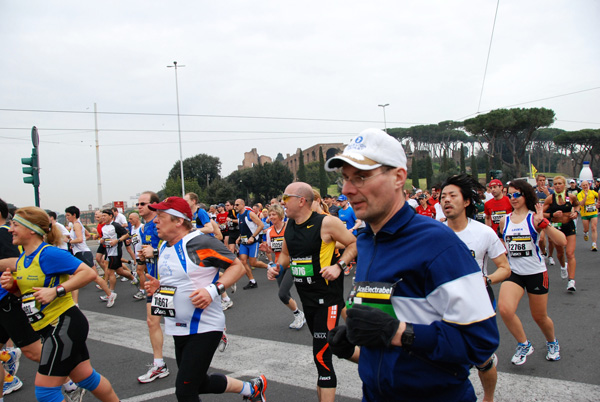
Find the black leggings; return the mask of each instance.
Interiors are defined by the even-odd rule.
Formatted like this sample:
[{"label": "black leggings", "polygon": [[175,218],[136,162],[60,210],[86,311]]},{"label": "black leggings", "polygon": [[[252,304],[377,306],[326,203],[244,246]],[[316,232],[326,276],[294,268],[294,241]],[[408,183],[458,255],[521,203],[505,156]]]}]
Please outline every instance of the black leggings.
[{"label": "black leggings", "polygon": [[277,278],[278,285],[279,287],[279,291],[278,295],[283,304],[288,305],[290,301],[291,297],[291,289],[294,283],[293,276],[290,269],[281,268],[282,270],[281,274]]},{"label": "black leggings", "polygon": [[333,366],[332,353],[327,340],[328,332],[338,324],[340,315],[344,305],[341,305],[337,305],[318,307],[303,307],[308,327],[313,337],[313,354],[318,373],[318,377],[317,386],[321,388],[337,388],[337,378]]},{"label": "black leggings", "polygon": [[213,332],[203,333],[184,336],[174,336],[176,360],[178,365],[178,374],[176,380],[176,397],[179,402],[200,402],[199,394],[220,394],[225,392],[227,385],[227,380],[225,376],[221,374],[207,374],[208,370],[215,352],[222,337],[222,332],[217,331]]}]

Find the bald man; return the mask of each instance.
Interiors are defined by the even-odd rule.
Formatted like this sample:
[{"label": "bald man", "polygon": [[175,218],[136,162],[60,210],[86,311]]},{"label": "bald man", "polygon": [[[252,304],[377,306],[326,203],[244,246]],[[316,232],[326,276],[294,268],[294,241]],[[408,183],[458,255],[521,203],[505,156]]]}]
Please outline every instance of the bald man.
[{"label": "bald man", "polygon": [[[346,267],[345,261],[352,261],[356,256],[356,239],[339,218],[313,212],[311,208],[314,197],[312,187],[306,183],[296,181],[287,187],[282,198],[289,220],[285,231],[282,251],[279,257],[277,266],[268,269],[268,279],[273,280],[278,276],[280,269],[290,268],[303,308],[308,326],[313,338],[313,354],[318,373],[317,390],[319,402],[331,402],[335,400],[337,381],[332,362],[332,353],[327,341],[328,332],[336,326],[345,303],[343,293],[343,275],[340,275]],[[336,251],[336,241],[345,246],[343,254],[339,260]]]}]

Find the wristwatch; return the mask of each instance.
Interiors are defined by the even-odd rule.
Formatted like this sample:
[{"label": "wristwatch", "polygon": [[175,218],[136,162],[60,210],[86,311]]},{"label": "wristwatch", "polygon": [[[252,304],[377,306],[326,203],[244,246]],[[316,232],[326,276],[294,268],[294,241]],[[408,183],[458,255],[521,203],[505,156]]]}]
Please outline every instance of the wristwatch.
[{"label": "wristwatch", "polygon": [[490,278],[487,276],[485,276],[487,285],[490,286],[492,285],[492,281],[491,278]]},{"label": "wristwatch", "polygon": [[221,295],[226,291],[226,290],[225,286],[221,283],[220,282],[216,282],[215,284],[217,289],[218,294]]},{"label": "wristwatch", "polygon": [[336,264],[343,270],[345,270],[347,268],[347,264],[342,260],[338,260]]},{"label": "wristwatch", "polygon": [[413,344],[415,336],[413,326],[411,323],[406,323],[406,326],[404,331],[401,336],[401,341],[403,349],[404,348],[410,348]]},{"label": "wristwatch", "polygon": [[66,292],[65,288],[61,285],[59,285],[56,287],[56,291],[57,297],[61,297],[65,296],[67,292]]}]

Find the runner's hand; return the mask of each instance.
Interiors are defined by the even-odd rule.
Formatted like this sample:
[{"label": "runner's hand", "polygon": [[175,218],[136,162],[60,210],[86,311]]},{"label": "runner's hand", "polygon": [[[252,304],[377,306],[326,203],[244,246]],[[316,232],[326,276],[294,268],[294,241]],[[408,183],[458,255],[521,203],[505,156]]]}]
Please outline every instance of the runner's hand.
[{"label": "runner's hand", "polygon": [[361,305],[355,305],[354,307],[347,310],[347,337],[350,342],[358,346],[365,346],[374,348],[389,347],[400,325],[400,321],[378,309]]},{"label": "runner's hand", "polygon": [[329,331],[328,336],[328,342],[330,346],[331,350],[333,354],[340,358],[347,359],[351,358],[353,355],[355,350],[355,346],[348,340],[347,335],[347,327],[344,325],[339,325]]},{"label": "runner's hand", "polygon": [[339,265],[335,264],[330,266],[322,268],[320,272],[323,278],[327,280],[334,280],[338,278],[342,271],[341,267]]},{"label": "runner's hand", "polygon": [[10,268],[6,268],[6,269],[2,274],[0,278],[0,283],[2,287],[6,290],[7,290],[11,289],[14,285],[14,279],[10,270]]},{"label": "runner's hand", "polygon": [[275,280],[279,275],[281,271],[281,266],[278,264],[274,265],[276,266],[270,266],[268,267],[267,274],[268,280]]},{"label": "runner's hand", "polygon": [[536,203],[535,207],[536,211],[536,213],[533,217],[534,224],[536,227],[542,222],[544,218],[543,213],[543,205]]},{"label": "runner's hand", "polygon": [[198,308],[205,309],[211,304],[213,300],[209,292],[205,288],[201,288],[196,290],[189,296],[191,300],[193,305]]},{"label": "runner's hand", "polygon": [[148,296],[152,296],[160,286],[160,282],[155,278],[146,273],[145,275],[147,279],[146,280],[144,286],[146,293]]},{"label": "runner's hand", "polygon": [[37,302],[39,302],[42,304],[48,304],[53,301],[57,297],[56,288],[54,287],[49,288],[47,287],[31,287],[35,291],[34,296]]}]

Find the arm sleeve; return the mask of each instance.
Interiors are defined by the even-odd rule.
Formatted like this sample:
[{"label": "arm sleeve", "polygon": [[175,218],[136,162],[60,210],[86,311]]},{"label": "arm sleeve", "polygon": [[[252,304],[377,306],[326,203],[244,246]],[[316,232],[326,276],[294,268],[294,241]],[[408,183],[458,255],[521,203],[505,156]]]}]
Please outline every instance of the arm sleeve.
[{"label": "arm sleeve", "polygon": [[[431,360],[453,363],[463,363],[479,365],[486,361],[492,355],[499,345],[499,335],[495,316],[477,264],[471,256],[461,251],[459,247],[451,247],[435,258],[429,271],[432,289],[426,299],[442,316],[442,321],[434,321],[428,325],[422,324],[414,324],[415,338],[413,348],[423,351]],[[464,268],[472,265],[474,269],[470,273]]]}]

